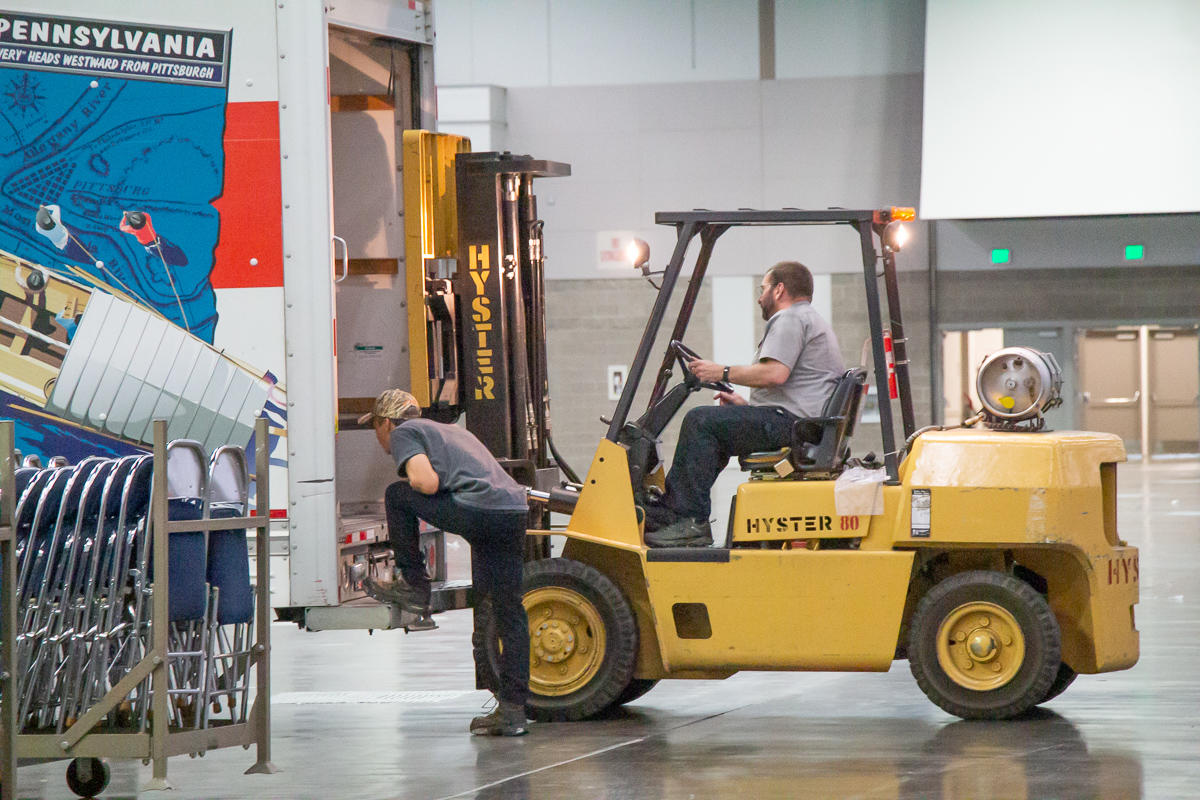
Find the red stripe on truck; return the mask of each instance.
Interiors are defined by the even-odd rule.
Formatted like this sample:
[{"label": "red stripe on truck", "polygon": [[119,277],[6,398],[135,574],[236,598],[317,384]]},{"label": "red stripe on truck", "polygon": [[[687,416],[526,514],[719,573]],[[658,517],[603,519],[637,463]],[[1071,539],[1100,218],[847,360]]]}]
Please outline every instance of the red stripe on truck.
[{"label": "red stripe on truck", "polygon": [[282,287],[283,277],[279,118],[277,101],[227,103],[223,143],[225,159],[223,193],[212,203],[220,215],[220,226],[211,279],[214,288]]}]

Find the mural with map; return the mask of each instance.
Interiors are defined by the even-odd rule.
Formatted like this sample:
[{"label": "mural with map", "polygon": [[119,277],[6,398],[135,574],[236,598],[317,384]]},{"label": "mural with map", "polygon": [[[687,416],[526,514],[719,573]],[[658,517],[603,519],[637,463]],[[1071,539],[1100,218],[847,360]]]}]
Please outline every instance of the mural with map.
[{"label": "mural with map", "polygon": [[[222,220],[213,204],[222,194],[230,32],[175,28],[0,11],[0,272],[0,340],[3,381],[0,391],[0,414],[18,420],[18,446],[25,454],[110,455],[133,451],[147,442],[146,415],[172,419],[173,435],[185,431],[192,438],[240,437],[245,422],[280,406],[265,399],[279,394],[274,376],[225,361],[211,346],[219,319],[211,274]],[[178,329],[155,329],[162,320]]]}]

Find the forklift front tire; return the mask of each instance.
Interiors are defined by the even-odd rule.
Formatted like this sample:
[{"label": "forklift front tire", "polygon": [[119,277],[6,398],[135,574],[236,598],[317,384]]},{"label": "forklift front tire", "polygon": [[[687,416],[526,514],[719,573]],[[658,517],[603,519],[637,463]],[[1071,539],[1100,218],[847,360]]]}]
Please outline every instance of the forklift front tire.
[{"label": "forklift front tire", "polygon": [[574,721],[594,716],[616,703],[631,686],[638,645],[637,626],[631,607],[617,585],[597,569],[571,559],[557,558],[530,562],[525,567],[524,602],[529,619],[530,639],[530,694],[526,707],[531,718],[541,721]]},{"label": "forklift front tire", "polygon": [[644,695],[657,685],[659,679],[646,679],[632,678],[629,683],[613,703],[614,707],[626,704],[638,699]]},{"label": "forklift front tire", "polygon": [[911,670],[920,687],[931,701],[948,712],[965,719],[1008,719],[1019,715],[1047,699],[1061,663],[1061,635],[1058,623],[1045,599],[1027,583],[1006,574],[987,571],[970,571],[953,575],[934,586],[920,602],[911,622],[908,649]]}]

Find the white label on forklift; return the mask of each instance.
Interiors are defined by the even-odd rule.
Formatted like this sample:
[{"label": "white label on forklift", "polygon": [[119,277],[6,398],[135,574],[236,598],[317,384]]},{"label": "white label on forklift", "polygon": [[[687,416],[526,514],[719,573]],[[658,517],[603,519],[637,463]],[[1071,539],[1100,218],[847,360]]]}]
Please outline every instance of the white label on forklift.
[{"label": "white label on forklift", "polygon": [[931,497],[929,489],[913,489],[911,496],[911,538],[928,538],[930,534],[930,521]]}]

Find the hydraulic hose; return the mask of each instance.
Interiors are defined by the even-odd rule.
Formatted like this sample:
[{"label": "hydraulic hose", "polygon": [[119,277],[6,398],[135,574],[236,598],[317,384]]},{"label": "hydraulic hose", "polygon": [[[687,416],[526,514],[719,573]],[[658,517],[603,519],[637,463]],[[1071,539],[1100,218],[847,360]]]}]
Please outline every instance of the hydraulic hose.
[{"label": "hydraulic hose", "polygon": [[564,460],[558,451],[548,431],[546,435],[546,440],[557,464],[566,476],[570,482],[577,484],[581,482],[578,476]]}]

